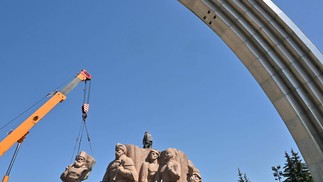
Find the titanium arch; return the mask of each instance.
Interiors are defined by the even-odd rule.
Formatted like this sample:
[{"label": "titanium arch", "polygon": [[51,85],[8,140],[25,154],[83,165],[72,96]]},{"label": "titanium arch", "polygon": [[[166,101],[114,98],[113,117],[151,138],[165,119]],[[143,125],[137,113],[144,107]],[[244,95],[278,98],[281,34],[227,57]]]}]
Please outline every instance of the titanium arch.
[{"label": "titanium arch", "polygon": [[323,181],[323,83],[322,69],[323,56],[320,52],[292,21],[270,0],[178,0],[189,9],[217,34],[231,49],[239,58],[262,88],[280,115],[296,143],[310,170],[315,181]]}]

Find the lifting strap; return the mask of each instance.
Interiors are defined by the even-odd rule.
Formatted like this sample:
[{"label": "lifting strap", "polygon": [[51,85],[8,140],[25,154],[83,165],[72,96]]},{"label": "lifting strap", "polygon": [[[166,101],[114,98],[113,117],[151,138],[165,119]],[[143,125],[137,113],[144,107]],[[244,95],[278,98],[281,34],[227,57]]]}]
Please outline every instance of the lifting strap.
[{"label": "lifting strap", "polygon": [[[84,94],[82,109],[82,117],[83,121],[85,121],[87,117],[87,114],[89,110],[89,106],[90,94],[91,82],[89,81],[85,81],[84,90],[83,88]],[[89,82],[89,87],[87,87],[87,82]]]},{"label": "lifting strap", "polygon": [[[85,130],[87,137],[92,156],[93,156],[93,151],[92,147],[89,133],[87,125],[87,120],[89,108],[90,93],[91,85],[91,81],[85,81],[84,90],[83,88],[84,93],[84,97],[82,107],[82,119],[78,134],[74,148],[71,160],[72,162],[74,159],[74,157],[76,148],[77,146],[77,150],[76,154],[80,153],[81,146],[83,137],[84,130]],[[87,82],[89,82],[89,86],[87,86]]]}]

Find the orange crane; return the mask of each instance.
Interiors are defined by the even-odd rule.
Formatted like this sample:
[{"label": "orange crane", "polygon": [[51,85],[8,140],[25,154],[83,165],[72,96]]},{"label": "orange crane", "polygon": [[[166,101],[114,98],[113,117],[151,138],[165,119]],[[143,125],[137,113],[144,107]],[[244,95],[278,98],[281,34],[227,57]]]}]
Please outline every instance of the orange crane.
[{"label": "orange crane", "polygon": [[80,83],[84,81],[92,80],[92,76],[85,70],[81,70],[81,72],[77,74],[75,78],[60,91],[56,91],[46,103],[45,103],[32,114],[15,129],[8,134],[4,139],[0,141],[0,157],[8,150],[17,142],[18,143],[12,159],[9,166],[8,170],[6,174],[3,178],[2,182],[7,182],[9,179],[9,175],[16,156],[21,144],[31,129],[32,128],[50,111],[59,103],[65,100],[66,99],[66,95]]}]

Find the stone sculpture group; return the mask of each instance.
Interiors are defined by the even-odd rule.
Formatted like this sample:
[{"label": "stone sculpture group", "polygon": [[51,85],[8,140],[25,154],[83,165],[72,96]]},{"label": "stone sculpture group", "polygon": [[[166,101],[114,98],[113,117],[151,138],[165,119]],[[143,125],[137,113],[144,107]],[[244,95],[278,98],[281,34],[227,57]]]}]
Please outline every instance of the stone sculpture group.
[{"label": "stone sculpture group", "polygon": [[133,145],[129,145],[117,144],[115,147],[115,159],[108,166],[105,174],[101,182],[202,182],[202,179],[198,169],[195,168],[192,161],[188,160],[186,155],[182,152],[178,150],[173,148],[169,148],[164,151],[160,152],[158,150],[150,148],[141,148],[137,146]]},{"label": "stone sculpture group", "polygon": [[[143,143],[143,148],[134,145],[126,144],[116,144],[115,149],[115,159],[109,163],[103,178],[101,182],[202,182],[202,178],[198,170],[182,151],[173,148],[169,148],[161,152],[152,148],[152,136],[147,132],[145,132]],[[60,177],[63,182],[80,182],[87,179],[95,163],[95,159],[82,150],[76,157],[74,163],[66,167],[65,171],[61,175]]]}]

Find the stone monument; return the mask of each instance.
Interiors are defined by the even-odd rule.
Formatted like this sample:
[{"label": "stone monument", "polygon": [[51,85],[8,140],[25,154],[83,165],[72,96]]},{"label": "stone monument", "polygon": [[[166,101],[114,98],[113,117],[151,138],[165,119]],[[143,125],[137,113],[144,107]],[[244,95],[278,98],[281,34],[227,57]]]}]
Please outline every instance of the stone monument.
[{"label": "stone monument", "polygon": [[169,148],[165,150],[160,152],[161,151],[151,148],[141,148],[137,146],[129,144],[116,144],[116,157],[108,166],[103,178],[102,182],[202,182],[202,178],[198,170],[182,151],[174,148]]},{"label": "stone monument", "polygon": [[160,156],[160,152],[154,149],[151,149],[145,162],[143,163],[142,164],[139,175],[139,182],[145,182],[156,181],[157,177],[157,173],[159,168],[159,164],[158,159]]},{"label": "stone monument", "polygon": [[115,147],[115,160],[112,161],[108,166],[105,174],[103,178],[102,182],[137,182],[138,180],[138,174],[134,164],[133,160],[127,156],[127,149],[125,145],[121,144],[118,143]]},{"label": "stone monument", "polygon": [[95,159],[91,156],[86,153],[87,152],[81,151],[76,157],[74,163],[66,167],[65,171],[62,173],[60,177],[63,182],[80,182],[87,179],[92,169],[95,164]]}]

